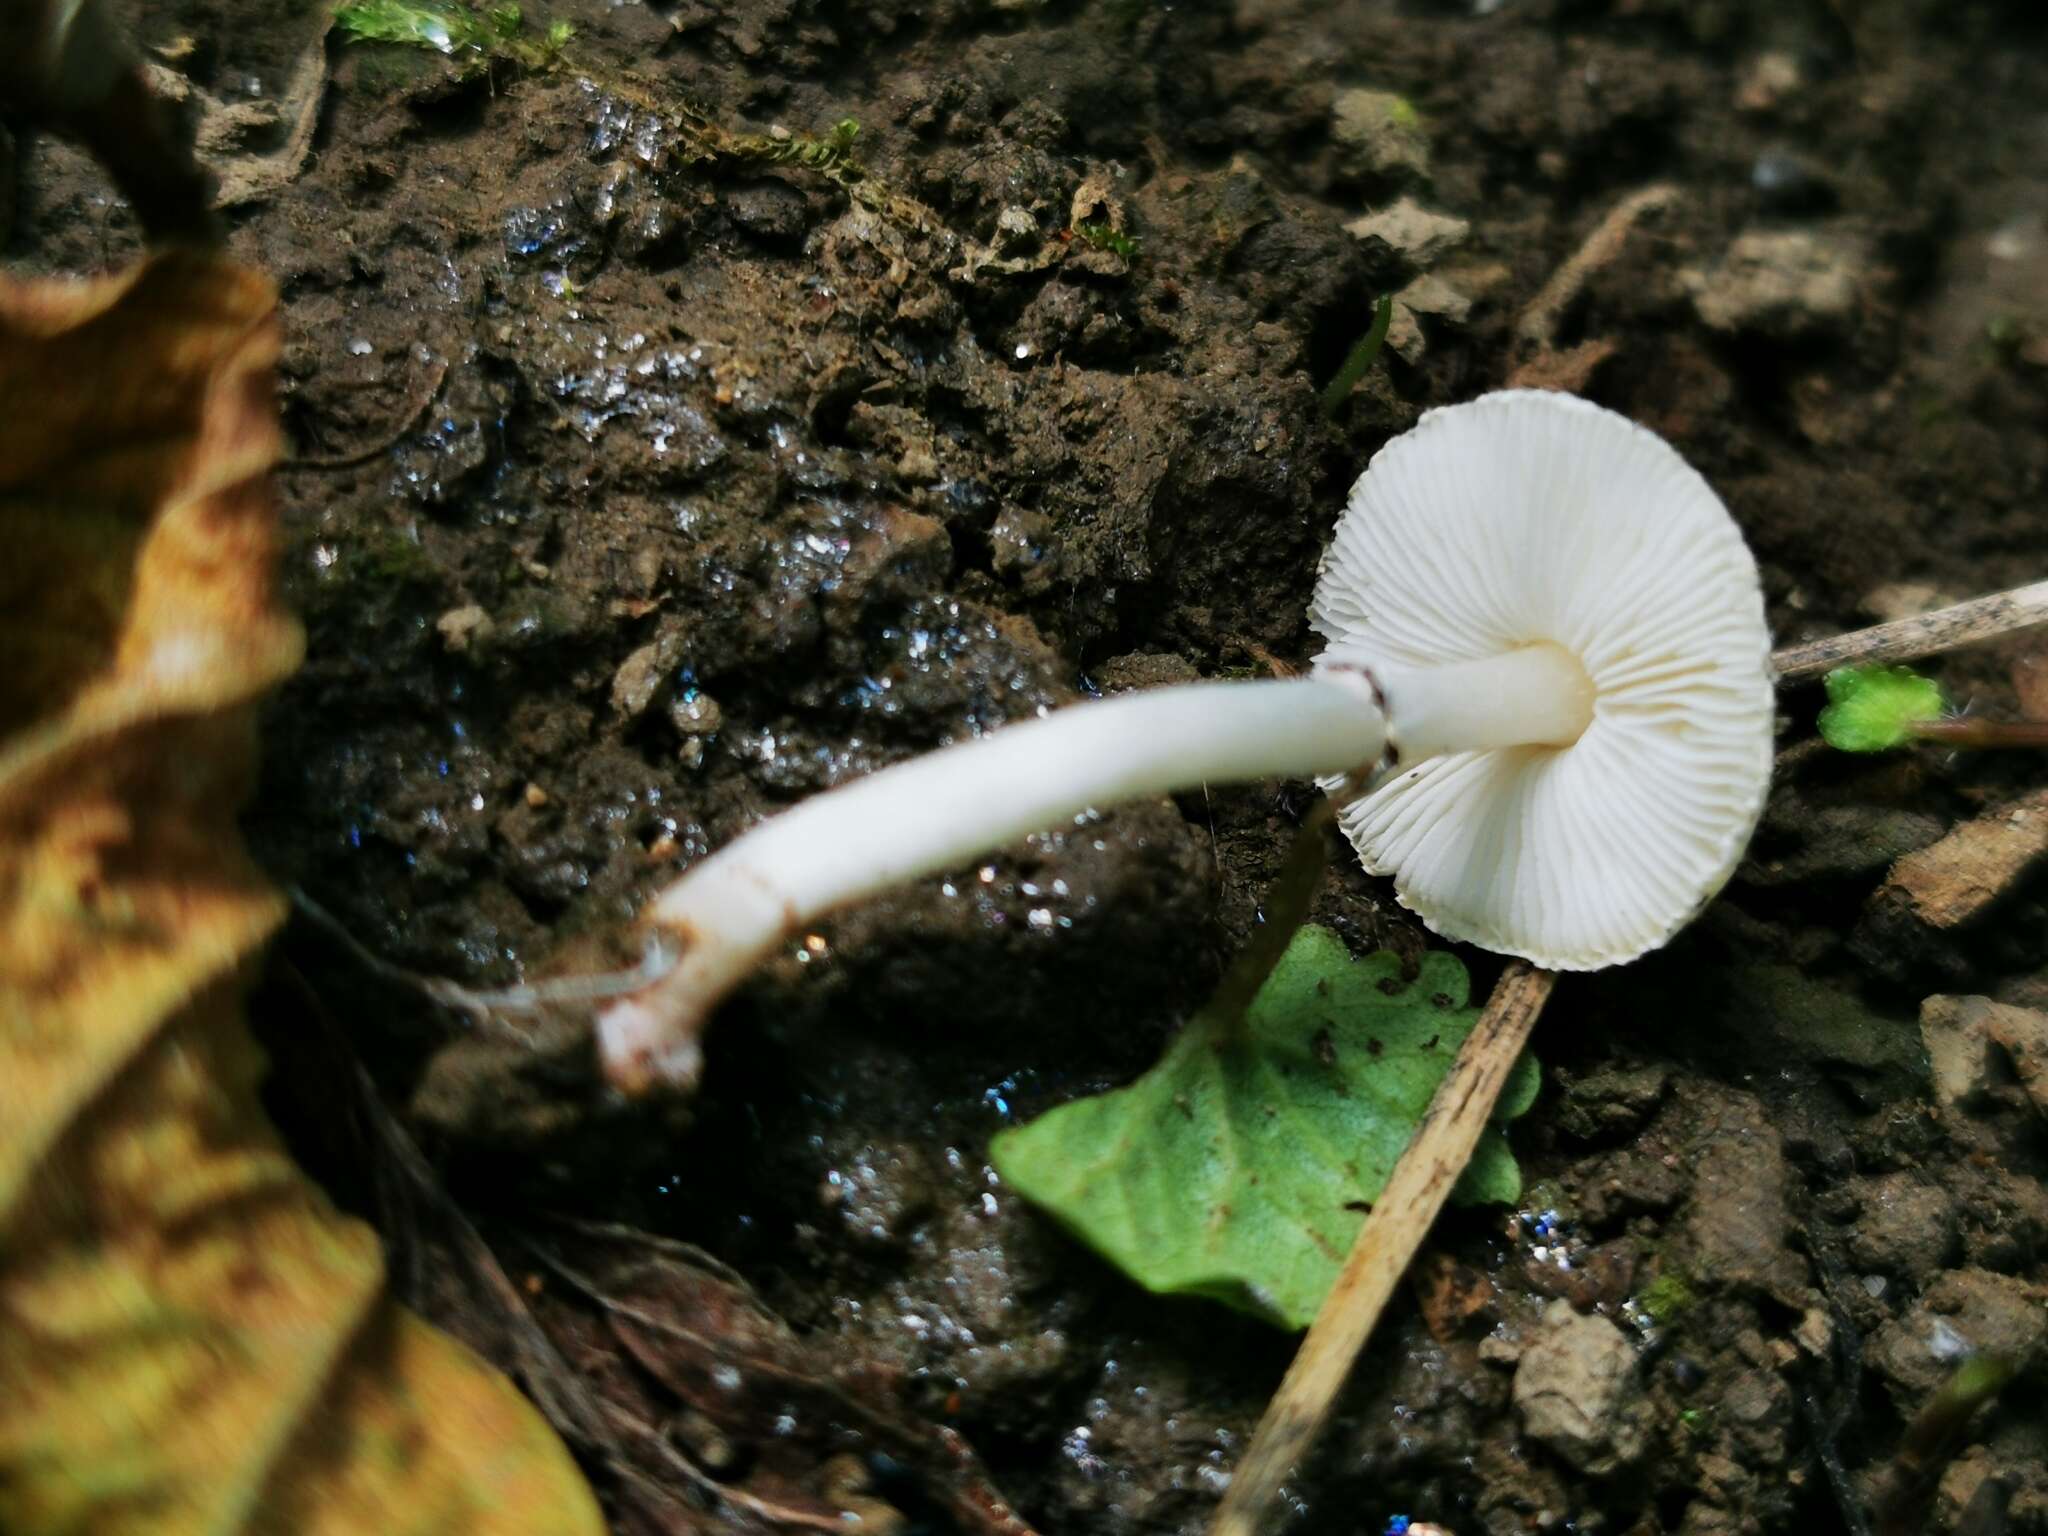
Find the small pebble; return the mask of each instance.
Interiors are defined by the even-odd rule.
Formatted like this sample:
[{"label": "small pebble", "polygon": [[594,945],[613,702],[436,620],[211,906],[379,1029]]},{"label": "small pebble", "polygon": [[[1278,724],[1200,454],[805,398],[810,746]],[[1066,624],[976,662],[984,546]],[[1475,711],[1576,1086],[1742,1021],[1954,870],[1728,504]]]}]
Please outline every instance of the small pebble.
[{"label": "small pebble", "polygon": [[1835,189],[1824,173],[1800,157],[1784,152],[1767,152],[1757,157],[1751,168],[1750,181],[1762,207],[1772,213],[1794,215],[1824,212],[1833,208],[1838,200]]}]

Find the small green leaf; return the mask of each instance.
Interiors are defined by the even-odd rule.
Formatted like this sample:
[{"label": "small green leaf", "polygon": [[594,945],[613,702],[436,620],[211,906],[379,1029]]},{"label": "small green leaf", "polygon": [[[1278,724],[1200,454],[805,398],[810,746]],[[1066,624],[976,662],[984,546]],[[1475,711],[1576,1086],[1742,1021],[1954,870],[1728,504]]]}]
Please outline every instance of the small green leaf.
[{"label": "small green leaf", "polygon": [[1893,749],[1910,741],[1914,724],[1941,719],[1946,705],[1937,683],[1904,667],[1854,666],[1835,669],[1824,678],[1829,701],[1818,717],[1819,732],[1829,745],[1843,751],[1869,753]]},{"label": "small green leaf", "polygon": [[[1305,1327],[1333,1282],[1358,1229],[1477,1017],[1463,964],[1445,952],[1426,955],[1416,981],[1402,986],[1398,959],[1385,951],[1355,962],[1336,934],[1313,925],[1301,928],[1241,1020],[1213,1004],[1191,1021],[1157,1066],[1126,1088],[1065,1105],[993,1139],[991,1158],[1002,1179],[1151,1291],[1211,1297],[1290,1329]],[[1520,1173],[1504,1136],[1496,1126],[1488,1130],[1453,1195],[1461,1203],[1511,1202],[1520,1195]],[[1528,1109],[1539,1087],[1536,1064],[1525,1056],[1510,1079],[1494,1118],[1508,1120]]]}]

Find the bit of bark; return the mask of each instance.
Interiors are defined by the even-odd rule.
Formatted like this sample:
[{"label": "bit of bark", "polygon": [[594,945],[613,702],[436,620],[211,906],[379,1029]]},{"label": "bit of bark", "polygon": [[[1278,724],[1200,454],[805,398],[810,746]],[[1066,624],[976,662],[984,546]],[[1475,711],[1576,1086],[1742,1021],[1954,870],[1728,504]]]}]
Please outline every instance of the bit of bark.
[{"label": "bit of bark", "polygon": [[1873,907],[1886,915],[1903,915],[1929,928],[1950,931],[1978,917],[2004,895],[2048,853],[2048,790],[2041,790],[1959,826],[1935,843],[1900,859],[1873,900]]}]

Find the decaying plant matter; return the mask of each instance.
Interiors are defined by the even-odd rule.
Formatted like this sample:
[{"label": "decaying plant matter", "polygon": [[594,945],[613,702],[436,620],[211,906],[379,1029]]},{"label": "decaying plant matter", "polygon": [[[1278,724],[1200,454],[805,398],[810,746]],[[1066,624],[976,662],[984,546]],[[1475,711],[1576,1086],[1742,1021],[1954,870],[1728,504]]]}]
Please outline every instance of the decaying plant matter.
[{"label": "decaying plant matter", "polygon": [[386,1296],[377,1234],[340,1214],[285,1155],[257,1099],[264,1061],[241,1016],[249,965],[287,909],[244,852],[234,819],[252,784],[254,704],[298,663],[302,636],[275,597],[276,506],[269,473],[280,447],[271,376],[280,343],[273,288],[263,277],[207,256],[172,254],[95,283],[0,284],[0,648],[10,663],[0,675],[0,1380],[0,1525],[11,1531],[468,1533],[602,1530],[595,1500],[560,1443],[508,1380]]}]

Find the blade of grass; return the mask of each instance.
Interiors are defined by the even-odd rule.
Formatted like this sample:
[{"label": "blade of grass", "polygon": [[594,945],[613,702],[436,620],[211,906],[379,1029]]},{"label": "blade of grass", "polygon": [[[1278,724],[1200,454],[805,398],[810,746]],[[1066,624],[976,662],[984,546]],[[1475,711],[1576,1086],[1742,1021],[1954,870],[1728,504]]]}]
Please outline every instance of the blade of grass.
[{"label": "blade of grass", "polygon": [[1393,301],[1392,294],[1383,294],[1379,298],[1372,323],[1366,334],[1352,350],[1324,390],[1321,400],[1322,411],[1326,419],[1334,420],[1346,399],[1375,362],[1384,344],[1391,324]]}]

